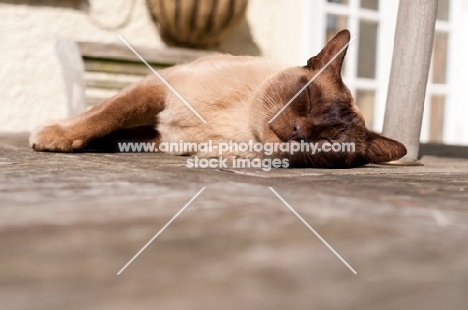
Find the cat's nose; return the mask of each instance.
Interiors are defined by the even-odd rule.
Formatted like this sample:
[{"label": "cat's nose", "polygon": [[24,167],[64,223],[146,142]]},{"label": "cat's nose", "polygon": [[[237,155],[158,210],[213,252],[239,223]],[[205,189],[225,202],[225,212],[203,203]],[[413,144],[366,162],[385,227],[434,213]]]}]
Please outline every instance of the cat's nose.
[{"label": "cat's nose", "polygon": [[306,139],[304,132],[301,126],[299,125],[294,125],[293,130],[291,135],[290,140],[294,140],[300,142]]}]

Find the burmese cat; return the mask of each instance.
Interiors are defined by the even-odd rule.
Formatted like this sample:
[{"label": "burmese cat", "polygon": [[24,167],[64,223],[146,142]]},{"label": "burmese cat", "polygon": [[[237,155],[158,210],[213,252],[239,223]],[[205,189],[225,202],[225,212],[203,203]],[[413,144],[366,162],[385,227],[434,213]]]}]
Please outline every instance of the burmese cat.
[{"label": "burmese cat", "polygon": [[[318,55],[309,59],[307,65],[300,67],[286,67],[281,64],[258,57],[220,55],[205,57],[188,64],[175,66],[160,71],[161,76],[207,121],[206,125],[154,75],[150,75],[140,82],[128,87],[115,96],[105,101],[86,112],[70,119],[47,124],[35,130],[30,136],[30,146],[37,151],[72,152],[89,147],[96,148],[115,147],[116,141],[175,142],[183,141],[200,142],[211,140],[215,142],[237,141],[276,142],[297,143],[301,141],[322,143],[327,142],[354,142],[356,152],[294,153],[277,152],[273,157],[288,158],[291,167],[351,168],[370,163],[386,162],[402,158],[406,153],[406,148],[400,143],[367,130],[362,116],[354,102],[350,92],[341,80],[341,71],[346,49],[272,122],[268,122],[308,81],[350,41],[349,31],[343,30],[330,40]],[[234,152],[226,155],[247,158],[261,157],[266,155],[249,152]],[[204,152],[198,152],[190,155],[209,157],[218,155]]]}]

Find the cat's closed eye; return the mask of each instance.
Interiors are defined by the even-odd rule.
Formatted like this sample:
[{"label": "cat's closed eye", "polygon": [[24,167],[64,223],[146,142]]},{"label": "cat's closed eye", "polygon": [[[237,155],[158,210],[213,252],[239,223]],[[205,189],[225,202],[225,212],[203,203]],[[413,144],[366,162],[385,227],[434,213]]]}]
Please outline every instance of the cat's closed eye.
[{"label": "cat's closed eye", "polygon": [[307,110],[307,114],[309,115],[311,113],[312,109],[312,98],[310,92],[310,91],[308,88],[306,92],[307,96],[306,100]]}]

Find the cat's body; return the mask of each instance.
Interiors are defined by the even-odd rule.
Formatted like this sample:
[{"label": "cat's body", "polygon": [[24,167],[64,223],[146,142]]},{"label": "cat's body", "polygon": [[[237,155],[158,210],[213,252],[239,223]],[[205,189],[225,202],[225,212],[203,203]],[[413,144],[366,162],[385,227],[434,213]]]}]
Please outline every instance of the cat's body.
[{"label": "cat's body", "polygon": [[[395,160],[405,155],[406,149],[399,143],[366,130],[363,118],[356,106],[349,91],[341,80],[340,71],[346,50],[342,52],[299,96],[270,123],[269,122],[314,76],[334,56],[349,42],[349,32],[342,31],[316,56],[310,59],[307,66],[288,68],[281,64],[258,57],[239,57],[224,55],[205,57],[189,64],[181,65],[160,71],[162,78],[204,119],[205,123],[155,75],[151,75],[83,114],[69,120],[55,122],[44,126],[33,132],[30,138],[30,145],[35,150],[68,152],[82,149],[91,144],[98,144],[135,141],[156,142],[205,142],[211,140],[214,144],[227,142],[296,143],[303,141],[314,143],[351,142],[355,144],[355,151],[351,153],[322,153],[313,155],[304,153],[289,154],[284,152],[278,152],[272,157],[289,158],[292,167],[354,167],[368,163]],[[266,156],[261,153],[250,151],[241,152],[231,151],[222,155],[249,158]],[[218,152],[197,151],[188,154],[206,157],[217,156]],[[172,152],[181,155],[187,152]]]},{"label": "cat's body", "polygon": [[[262,130],[257,125],[259,117],[255,110],[255,106],[261,103],[259,89],[286,66],[263,58],[246,56],[238,57],[227,55],[219,55],[202,58],[190,64],[176,67],[170,71],[161,73],[163,77],[186,101],[193,109],[199,113],[206,122],[204,123],[189,109],[182,102],[179,98],[170,91],[166,93],[165,108],[158,116],[158,130],[161,135],[161,142],[203,142],[211,140],[215,144],[232,140],[239,143],[247,141],[262,142]],[[229,152],[222,155],[229,156],[253,157],[259,154],[242,152],[236,153]],[[192,155],[205,156],[214,156],[219,153],[215,151],[210,154],[200,151]],[[158,79],[154,75],[151,79]]]}]

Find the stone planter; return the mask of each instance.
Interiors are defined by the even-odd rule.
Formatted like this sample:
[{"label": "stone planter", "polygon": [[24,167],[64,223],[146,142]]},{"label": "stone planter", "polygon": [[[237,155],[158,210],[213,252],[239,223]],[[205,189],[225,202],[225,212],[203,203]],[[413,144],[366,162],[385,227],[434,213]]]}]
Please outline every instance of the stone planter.
[{"label": "stone planter", "polygon": [[244,20],[248,3],[248,0],[147,0],[148,7],[159,29],[162,40],[168,45],[195,48],[208,48],[216,46],[231,36]]}]

